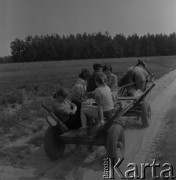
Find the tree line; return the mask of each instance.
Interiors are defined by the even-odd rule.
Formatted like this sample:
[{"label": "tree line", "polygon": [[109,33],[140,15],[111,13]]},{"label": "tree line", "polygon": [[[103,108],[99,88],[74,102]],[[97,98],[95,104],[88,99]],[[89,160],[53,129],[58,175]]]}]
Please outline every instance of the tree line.
[{"label": "tree line", "polygon": [[[30,62],[41,61],[66,60],[81,59],[104,58],[109,58],[132,57],[157,56],[176,55],[176,32],[169,34],[171,35],[161,34],[150,34],[139,36],[136,34],[130,35],[126,37],[122,34],[115,35],[114,37],[110,36],[108,32],[103,33],[99,32],[90,34],[86,33],[80,34],[79,33],[75,35],[71,34],[66,36],[65,35],[61,36],[57,34],[36,36],[27,36],[24,40],[16,38],[15,40],[10,43],[11,50],[11,54],[12,58],[6,57],[9,60],[15,62]],[[2,63],[3,58],[1,58]]]}]

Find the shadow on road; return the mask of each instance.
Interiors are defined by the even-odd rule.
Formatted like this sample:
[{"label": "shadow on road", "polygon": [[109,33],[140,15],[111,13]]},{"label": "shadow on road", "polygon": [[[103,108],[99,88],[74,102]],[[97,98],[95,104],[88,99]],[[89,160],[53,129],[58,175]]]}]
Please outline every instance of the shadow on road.
[{"label": "shadow on road", "polygon": [[[46,156],[44,152],[43,147],[41,147],[33,153],[30,157],[30,159],[27,159],[20,163],[25,167],[24,172],[24,176],[22,173],[19,179],[18,177],[19,180],[27,180],[32,179],[30,180],[39,179],[53,179],[51,178],[60,179],[65,179],[70,176],[70,177],[78,179],[82,179],[82,178],[85,173],[85,171],[102,171],[103,169],[103,156],[100,157],[91,163],[85,163],[84,161],[86,156],[84,157],[79,157],[75,155],[71,152],[70,153],[67,147],[66,152],[63,157],[58,160],[54,161],[49,160]],[[31,172],[30,177],[26,175],[25,170],[29,168]]]}]

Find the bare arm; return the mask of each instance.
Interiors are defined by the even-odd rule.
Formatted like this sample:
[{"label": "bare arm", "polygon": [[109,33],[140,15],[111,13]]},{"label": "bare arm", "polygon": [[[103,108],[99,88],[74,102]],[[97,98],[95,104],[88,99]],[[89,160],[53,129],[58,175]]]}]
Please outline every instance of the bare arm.
[{"label": "bare arm", "polygon": [[60,114],[65,115],[69,115],[70,113],[70,109],[67,109],[61,106],[55,105],[57,106],[53,106],[53,110]]},{"label": "bare arm", "polygon": [[71,107],[70,114],[75,114],[75,113],[77,110],[77,106],[73,103],[70,102]]}]

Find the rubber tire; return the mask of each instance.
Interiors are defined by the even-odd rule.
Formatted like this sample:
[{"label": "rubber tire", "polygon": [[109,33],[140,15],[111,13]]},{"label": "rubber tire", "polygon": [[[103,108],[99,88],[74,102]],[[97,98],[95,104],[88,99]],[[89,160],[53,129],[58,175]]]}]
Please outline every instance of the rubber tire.
[{"label": "rubber tire", "polygon": [[148,127],[150,125],[151,119],[151,107],[149,103],[145,101],[141,104],[141,119],[142,127]]},{"label": "rubber tire", "polygon": [[60,137],[61,133],[60,131],[57,127],[53,126],[49,126],[46,131],[44,138],[44,150],[47,157],[52,160],[56,160],[63,156],[64,151],[65,149],[65,145],[67,145],[63,142],[61,142]]},{"label": "rubber tire", "polygon": [[[113,124],[109,130],[109,132],[107,138],[106,148],[107,150],[107,154],[109,158],[113,158],[117,160],[118,158],[122,159],[124,157],[125,147],[125,141],[124,134],[122,126],[117,124]],[[117,152],[117,142],[120,142],[121,143],[120,152]]]}]

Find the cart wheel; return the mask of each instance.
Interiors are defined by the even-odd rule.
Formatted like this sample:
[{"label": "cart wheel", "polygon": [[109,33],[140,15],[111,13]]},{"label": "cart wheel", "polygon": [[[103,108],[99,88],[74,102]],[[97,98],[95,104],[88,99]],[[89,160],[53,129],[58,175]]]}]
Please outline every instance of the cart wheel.
[{"label": "cart wheel", "polygon": [[141,104],[141,112],[142,110],[141,115],[141,122],[143,127],[148,127],[150,123],[151,119],[151,107],[149,103],[145,101]]},{"label": "cart wheel", "polygon": [[116,124],[115,124],[113,125],[112,125],[109,131],[107,138],[107,144],[106,149],[107,147],[107,153],[109,158],[116,158],[114,159],[122,158],[124,157],[125,145],[125,140],[124,136],[123,129],[120,125]]},{"label": "cart wheel", "polygon": [[65,148],[65,143],[60,140],[60,137],[61,133],[59,129],[55,126],[49,126],[46,131],[44,139],[44,150],[47,157],[52,160],[56,160],[62,156],[64,152]]}]

